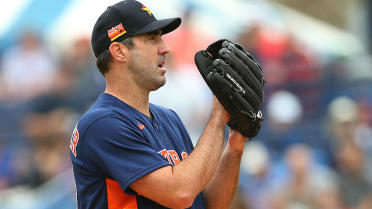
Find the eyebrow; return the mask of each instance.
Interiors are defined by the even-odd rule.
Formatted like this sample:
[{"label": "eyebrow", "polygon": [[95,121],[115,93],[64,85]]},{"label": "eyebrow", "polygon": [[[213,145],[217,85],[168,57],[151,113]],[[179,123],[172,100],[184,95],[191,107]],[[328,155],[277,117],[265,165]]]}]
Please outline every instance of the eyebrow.
[{"label": "eyebrow", "polygon": [[161,30],[157,30],[152,32],[147,33],[148,36],[157,35],[161,35],[162,33],[162,31]]}]

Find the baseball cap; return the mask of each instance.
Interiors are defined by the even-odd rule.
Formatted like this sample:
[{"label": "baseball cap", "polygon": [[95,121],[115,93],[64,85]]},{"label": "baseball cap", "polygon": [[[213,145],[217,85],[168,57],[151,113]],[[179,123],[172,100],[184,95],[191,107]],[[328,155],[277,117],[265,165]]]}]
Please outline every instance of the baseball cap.
[{"label": "baseball cap", "polygon": [[91,41],[93,51],[96,57],[109,48],[109,47],[112,42],[119,42],[130,36],[138,35],[160,30],[165,34],[177,29],[181,23],[181,19],[180,17],[157,20],[154,15],[146,6],[139,2],[134,0],[125,0],[108,7],[101,15],[96,22],[92,32]]}]

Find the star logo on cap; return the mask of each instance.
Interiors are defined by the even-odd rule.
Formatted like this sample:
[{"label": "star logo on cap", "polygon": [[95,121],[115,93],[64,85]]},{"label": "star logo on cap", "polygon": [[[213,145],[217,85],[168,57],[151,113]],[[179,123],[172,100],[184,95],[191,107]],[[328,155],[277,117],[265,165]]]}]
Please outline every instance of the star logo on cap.
[{"label": "star logo on cap", "polygon": [[145,11],[151,16],[152,16],[152,12],[144,5],[143,4],[141,10]]}]

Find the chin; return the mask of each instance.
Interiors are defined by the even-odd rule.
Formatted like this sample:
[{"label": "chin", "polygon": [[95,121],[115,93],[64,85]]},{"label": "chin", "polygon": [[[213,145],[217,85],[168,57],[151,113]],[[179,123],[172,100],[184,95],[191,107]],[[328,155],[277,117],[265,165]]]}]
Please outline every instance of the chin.
[{"label": "chin", "polygon": [[160,81],[155,85],[154,86],[152,89],[152,91],[156,91],[157,90],[163,86],[165,85],[166,81],[165,77],[164,79]]}]

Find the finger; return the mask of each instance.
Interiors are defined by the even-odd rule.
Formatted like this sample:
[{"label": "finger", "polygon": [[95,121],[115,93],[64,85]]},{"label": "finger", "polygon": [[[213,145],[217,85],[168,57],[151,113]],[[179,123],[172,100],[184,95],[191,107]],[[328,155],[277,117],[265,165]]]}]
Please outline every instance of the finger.
[{"label": "finger", "polygon": [[[250,118],[253,119],[255,118],[255,113],[259,111],[257,109],[261,107],[256,107],[249,101],[248,101],[239,94],[237,93],[233,93],[231,99],[235,106],[239,108],[240,111],[238,116],[245,115]],[[244,107],[244,109],[241,108]],[[232,116],[233,118],[235,117],[233,116]]]},{"label": "finger", "polygon": [[[250,68],[254,74],[257,79],[257,80],[261,81],[263,78],[263,73],[261,68],[258,63],[255,62],[254,58],[250,55],[242,48],[238,45],[232,44],[234,43],[227,43],[229,44],[224,44],[222,45],[226,47],[222,47],[225,48],[232,52],[240,61],[241,59],[243,63],[250,67]],[[240,47],[238,49],[237,45],[238,46]]]},{"label": "finger", "polygon": [[249,86],[246,83],[237,73],[237,72],[232,69],[226,62],[220,59],[218,59],[213,62],[214,67],[223,74],[224,78],[231,83],[234,89],[240,94],[256,108],[253,108],[258,110],[261,106],[262,104],[260,99],[260,95],[259,95]]},{"label": "finger", "polygon": [[222,47],[227,49],[232,52],[241,60],[253,70],[253,74],[254,73],[256,78],[261,81],[263,80],[263,73],[261,68],[258,63],[254,60],[253,56],[251,55],[247,52],[239,45],[232,42],[225,41],[222,43]]},{"label": "finger", "polygon": [[252,88],[253,88],[255,92],[259,97],[262,101],[263,97],[262,85],[261,83],[253,74],[249,67],[245,64],[236,56],[229,50],[225,48],[221,48],[220,53],[221,57],[225,60],[231,65],[231,69],[233,69],[239,76],[236,77],[242,77],[247,84]]},{"label": "finger", "polygon": [[212,91],[216,96],[219,101],[228,112],[232,115],[239,114],[238,110],[240,109],[233,107],[235,106],[226,105],[230,103],[230,98],[229,98],[232,87],[233,88],[232,84],[225,79],[217,70],[214,70],[208,74],[207,79],[208,83],[210,84],[210,88]]}]

